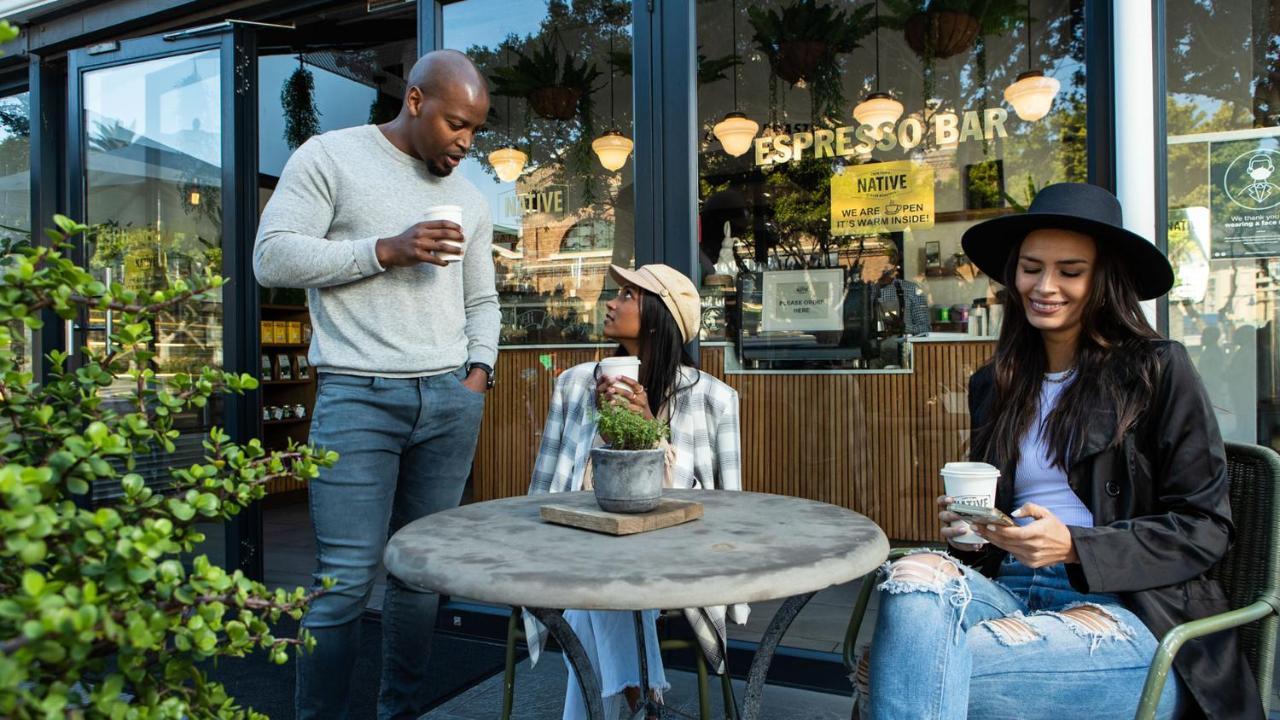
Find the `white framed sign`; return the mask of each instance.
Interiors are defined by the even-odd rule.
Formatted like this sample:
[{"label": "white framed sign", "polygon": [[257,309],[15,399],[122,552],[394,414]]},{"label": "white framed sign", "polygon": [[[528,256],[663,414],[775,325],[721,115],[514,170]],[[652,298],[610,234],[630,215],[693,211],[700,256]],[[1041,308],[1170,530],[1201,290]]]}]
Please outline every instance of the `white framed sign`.
[{"label": "white framed sign", "polygon": [[843,329],[844,271],[839,268],[829,269],[767,271],[763,273],[762,302],[763,307],[761,330],[765,332],[788,331],[837,331]]}]

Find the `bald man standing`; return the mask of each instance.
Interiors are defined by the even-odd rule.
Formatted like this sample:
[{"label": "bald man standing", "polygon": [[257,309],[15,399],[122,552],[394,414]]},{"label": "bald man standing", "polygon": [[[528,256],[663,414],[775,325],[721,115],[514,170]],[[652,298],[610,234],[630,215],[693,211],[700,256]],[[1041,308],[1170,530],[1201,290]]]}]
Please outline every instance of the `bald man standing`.
[{"label": "bald man standing", "polygon": [[[389,535],[410,521],[458,505],[472,464],[486,389],[492,385],[500,323],[491,252],[492,228],[486,200],[470,182],[453,174],[488,115],[487,80],[462,53],[436,50],[414,64],[401,114],[391,123],[338,130],[311,138],[293,153],[262,216],[254,254],[255,273],[262,286],[306,288],[314,329],[308,358],[319,374],[310,441],[340,454],[339,462],[310,483],[309,498],[318,551],[315,580],[332,577],[336,584],[312,603],[302,623],[317,639],[316,650],[297,659],[297,718],[348,718],[351,675],[359,649],[359,627]],[[425,708],[427,658],[439,600],[434,594],[416,592],[391,577],[382,607],[383,658],[378,718],[417,718]],[[425,219],[428,208],[441,205],[461,206],[461,223]]]}]

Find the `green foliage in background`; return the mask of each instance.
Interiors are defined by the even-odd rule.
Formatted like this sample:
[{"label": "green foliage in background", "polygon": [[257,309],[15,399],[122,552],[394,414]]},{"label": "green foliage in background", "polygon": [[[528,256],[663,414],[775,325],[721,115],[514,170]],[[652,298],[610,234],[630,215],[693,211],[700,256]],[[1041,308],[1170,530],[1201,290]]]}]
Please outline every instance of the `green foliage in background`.
[{"label": "green foliage in background", "polygon": [[299,66],[286,81],[281,92],[281,99],[285,122],[284,137],[290,149],[296,149],[308,139],[320,132],[319,111],[315,101],[315,87],[314,76],[299,56]]},{"label": "green foliage in background", "polygon": [[866,4],[845,10],[836,5],[818,5],[815,0],[798,0],[774,10],[761,6],[748,6],[747,13],[754,31],[753,40],[769,61],[776,75],[785,76],[792,74],[782,68],[787,63],[789,46],[812,42],[822,49],[810,76],[801,76],[797,85],[805,84],[811,88],[811,118],[816,122],[826,119],[834,121],[846,112],[842,84],[846,69],[841,55],[851,52],[876,31],[876,24],[872,15],[874,4]]},{"label": "green foliage in background", "polygon": [[[337,457],[302,445],[269,454],[256,439],[240,446],[217,427],[206,436],[201,463],[171,468],[161,487],[135,471],[135,457],[175,451],[175,417],[206,407],[220,395],[255,390],[256,378],[205,368],[160,379],[154,370],[153,319],[160,313],[218,292],[225,281],[212,271],[143,296],[115,283],[108,287],[66,257],[67,242],[88,228],[59,215],[46,247],[12,247],[0,260],[0,569],[0,716],[8,718],[228,718],[263,717],[242,707],[200,669],[205,661],[263,651],[278,664],[286,661],[289,648],[315,643],[304,631],[294,638],[275,637],[271,627],[284,613],[299,619],[310,598],[303,589],[270,591],[237,571],[229,573],[195,552],[204,538],[195,523],[227,521],[264,496],[266,484],[275,479],[307,480]],[[47,310],[68,321],[87,308],[115,312],[114,330],[104,350],[85,350],[73,369],[66,353],[50,352],[51,368],[39,385],[16,364],[10,327],[17,322],[36,332]],[[118,492],[118,499],[94,501],[93,488]]]},{"label": "green foliage in background", "polygon": [[667,424],[655,419],[646,419],[621,403],[611,403],[602,408],[598,415],[598,431],[613,450],[646,450],[656,448],[660,441],[668,437],[669,431]]}]

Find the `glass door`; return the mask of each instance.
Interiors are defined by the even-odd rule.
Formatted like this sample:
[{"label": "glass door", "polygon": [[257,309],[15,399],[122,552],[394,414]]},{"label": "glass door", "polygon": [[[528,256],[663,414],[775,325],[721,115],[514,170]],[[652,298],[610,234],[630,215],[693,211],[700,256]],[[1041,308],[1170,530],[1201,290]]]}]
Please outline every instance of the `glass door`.
[{"label": "glass door", "polygon": [[[241,188],[253,189],[256,170],[253,97],[247,85],[254,76],[249,31],[229,23],[164,35],[96,46],[71,53],[70,167],[72,182],[71,213],[96,230],[80,249],[80,260],[98,279],[144,293],[211,271],[232,280],[221,292],[158,316],[153,333],[154,370],[162,378],[208,366],[239,372],[250,371],[244,357],[254,357],[253,336],[244,332],[256,323],[257,307],[248,273],[256,207],[246,217]],[[226,428],[241,442],[254,426],[245,420],[250,398],[220,398],[207,407],[178,417],[177,452],[138,457],[138,470],[157,491],[169,486],[169,469],[202,461],[202,441],[214,425]],[[209,540],[204,552],[223,566],[252,568],[256,550],[247,526],[206,528]],[[107,348],[115,320],[111,311],[92,310],[72,325],[71,347],[101,351]],[[122,379],[101,391],[108,402],[128,398],[128,382]],[[93,500],[100,503],[120,492],[118,486],[94,487]]]}]

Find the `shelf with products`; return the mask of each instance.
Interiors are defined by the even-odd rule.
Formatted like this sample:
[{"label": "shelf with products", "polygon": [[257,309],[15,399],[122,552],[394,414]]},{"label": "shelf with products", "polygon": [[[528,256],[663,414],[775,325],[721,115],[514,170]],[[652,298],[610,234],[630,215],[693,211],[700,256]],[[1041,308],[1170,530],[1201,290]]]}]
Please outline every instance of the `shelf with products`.
[{"label": "shelf with products", "polygon": [[[291,443],[305,443],[308,439],[316,389],[315,370],[310,367],[307,357],[311,331],[310,311],[306,305],[264,301],[260,306],[261,388],[260,397],[261,439],[268,450],[283,450]],[[305,484],[273,480],[267,487],[269,493],[290,492],[305,489]]]}]

